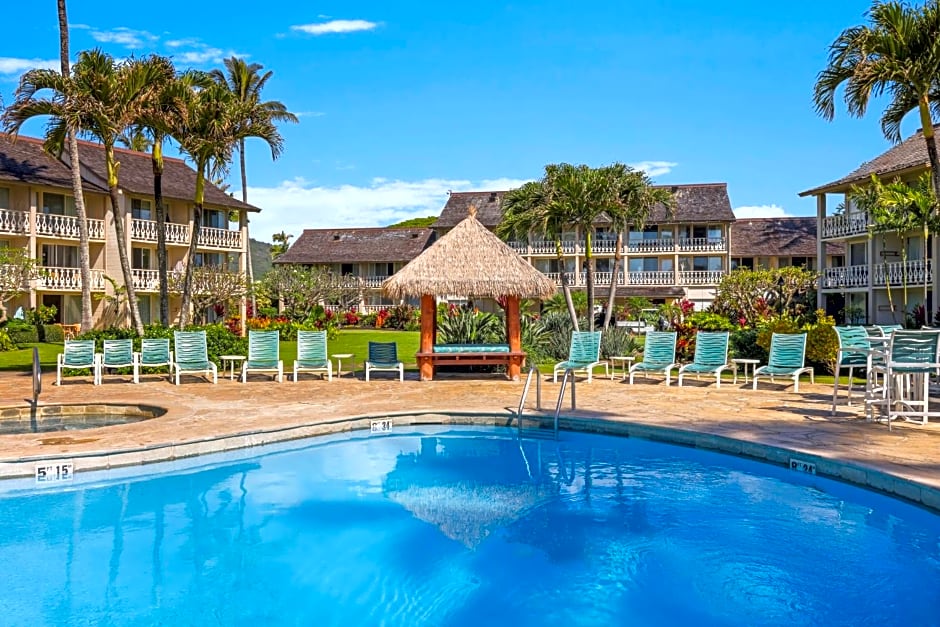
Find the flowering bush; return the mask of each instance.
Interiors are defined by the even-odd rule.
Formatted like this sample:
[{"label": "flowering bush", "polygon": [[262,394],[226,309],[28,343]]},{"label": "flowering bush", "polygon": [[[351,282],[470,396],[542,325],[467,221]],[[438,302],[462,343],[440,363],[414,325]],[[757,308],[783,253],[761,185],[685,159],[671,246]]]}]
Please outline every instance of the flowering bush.
[{"label": "flowering bush", "polygon": [[354,326],[360,324],[360,317],[356,309],[351,309],[343,313],[344,324],[348,326]]}]

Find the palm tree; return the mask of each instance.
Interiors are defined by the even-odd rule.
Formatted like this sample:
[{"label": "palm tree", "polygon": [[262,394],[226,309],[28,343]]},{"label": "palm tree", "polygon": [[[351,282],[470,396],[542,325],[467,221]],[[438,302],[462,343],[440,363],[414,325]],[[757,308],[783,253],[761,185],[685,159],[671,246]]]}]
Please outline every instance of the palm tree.
[{"label": "palm tree", "polygon": [[616,292],[616,276],[622,262],[623,232],[631,227],[640,230],[645,226],[655,206],[661,205],[673,216],[676,206],[676,201],[672,192],[665,188],[654,187],[650,178],[643,171],[636,171],[621,163],[616,163],[601,169],[609,181],[611,198],[604,209],[611,222],[611,226],[617,234],[613,271],[604,322],[604,328],[609,326],[613,315]]},{"label": "palm tree", "polygon": [[[105,155],[106,174],[119,258],[133,327],[141,336],[143,332],[126,244],[125,211],[119,199],[119,176],[120,164],[115,157],[114,146],[136,118],[139,105],[145,99],[153,77],[147,64],[134,59],[117,63],[111,55],[96,49],[81,52],[69,78],[51,70],[38,69],[29,71],[22,77],[14,104],[3,114],[7,127],[15,132],[28,120],[37,116],[52,116],[47,129],[46,147],[61,153],[69,134],[75,131],[87,134],[101,142]],[[52,99],[37,98],[35,94],[45,90],[53,91]]]},{"label": "palm tree", "polygon": [[[244,111],[248,118],[244,121],[249,124],[255,121],[299,123],[297,116],[287,110],[285,105],[279,101],[262,101],[261,92],[273,74],[270,70],[262,74],[263,65],[256,63],[249,64],[243,59],[234,56],[224,60],[225,71],[216,68],[210,72],[210,76],[221,85],[227,87],[239,102],[249,105]],[[242,201],[248,204],[245,148],[245,137],[241,137],[238,143],[242,197]],[[253,283],[253,274],[249,240],[246,245],[248,279]],[[244,209],[241,209],[238,222],[245,225],[247,238],[247,222]]]},{"label": "palm tree", "polygon": [[834,119],[836,90],[845,84],[844,100],[850,115],[860,117],[865,115],[871,99],[888,94],[888,105],[882,113],[881,126],[886,138],[896,143],[901,140],[901,122],[912,110],[918,112],[931,169],[932,183],[936,197],[940,197],[940,166],[931,111],[940,110],[940,1],[930,0],[922,7],[911,7],[901,2],[876,0],[866,14],[869,24],[845,29],[830,46],[828,65],[818,74],[814,97],[816,111],[827,120]]},{"label": "palm tree", "polygon": [[224,175],[231,162],[233,151],[242,139],[249,137],[260,137],[268,143],[273,158],[277,158],[282,151],[283,141],[271,119],[252,119],[248,112],[253,104],[241,102],[222,84],[211,83],[204,87],[190,93],[186,103],[181,108],[181,114],[173,134],[181,149],[194,162],[196,173],[196,185],[194,199],[193,220],[183,286],[183,297],[180,326],[185,326],[190,318],[192,277],[199,233],[201,227],[206,177],[216,177]]},{"label": "palm tree", "polygon": [[[77,135],[79,129],[70,128],[68,134],[68,148],[74,201],[79,230],[79,264],[81,284],[81,318],[80,329],[82,333],[89,331],[93,328],[93,321],[91,291],[91,279],[89,245],[89,234],[86,211],[84,203]],[[70,76],[69,43],[69,33],[66,4],[66,0],[57,0],[60,38],[60,57],[61,73],[63,77]]]},{"label": "palm tree", "polygon": [[564,298],[575,331],[579,330],[578,315],[573,302],[565,264],[562,242],[562,234],[569,221],[567,216],[552,210],[550,203],[551,192],[548,180],[549,173],[553,171],[554,166],[546,166],[546,175],[542,180],[529,182],[519,188],[508,191],[503,200],[503,216],[495,231],[501,238],[528,241],[533,234],[552,240],[555,244]]}]

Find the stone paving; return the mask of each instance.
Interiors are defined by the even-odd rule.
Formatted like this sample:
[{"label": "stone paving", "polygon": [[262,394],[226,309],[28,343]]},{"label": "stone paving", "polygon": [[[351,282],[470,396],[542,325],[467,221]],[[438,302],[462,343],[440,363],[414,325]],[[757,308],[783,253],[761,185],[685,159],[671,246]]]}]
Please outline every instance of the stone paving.
[{"label": "stone paving", "polygon": [[[141,422],[79,431],[0,436],[0,465],[20,459],[136,449],[163,444],[181,444],[211,437],[305,425],[338,418],[406,412],[470,411],[508,416],[518,402],[523,383],[506,381],[497,375],[452,376],[431,382],[420,382],[409,372],[403,384],[385,372],[366,384],[361,372],[328,382],[309,375],[296,384],[286,379],[280,384],[259,376],[243,384],[220,374],[218,386],[192,376],[177,387],[158,375],[143,376],[140,385],[130,384],[130,377],[107,377],[101,386],[93,386],[88,378],[67,378],[59,388],[47,372],[40,404],[144,404],[167,408],[162,416]],[[618,379],[595,379],[590,385],[580,378],[577,384],[577,411],[564,413],[586,418],[662,426],[785,448],[857,465],[940,489],[940,424],[921,425],[897,423],[890,433],[885,425],[865,421],[856,403],[830,417],[831,386],[801,384],[799,395],[783,384],[762,383],[755,393],[749,385],[725,383],[720,390],[705,381],[687,380],[684,388],[666,387],[660,379],[641,380],[633,387]],[[32,380],[27,373],[0,373],[0,407],[27,406]],[[559,387],[548,379],[542,384],[543,407],[554,407]]]}]

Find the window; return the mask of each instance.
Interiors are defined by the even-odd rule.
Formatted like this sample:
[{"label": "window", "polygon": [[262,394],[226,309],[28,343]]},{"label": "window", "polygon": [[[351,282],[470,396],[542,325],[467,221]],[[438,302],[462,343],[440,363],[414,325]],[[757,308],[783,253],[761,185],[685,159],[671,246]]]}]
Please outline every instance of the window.
[{"label": "window", "polygon": [[341,264],[340,271],[341,276],[351,275],[355,275],[354,269],[354,265],[350,263]]},{"label": "window", "polygon": [[62,323],[67,324],[79,324],[81,321],[81,297],[73,295],[64,295],[62,301],[62,310],[61,315]]},{"label": "window", "polygon": [[738,268],[745,268],[753,270],[754,268],[754,257],[741,257],[739,258],[732,258],[731,262],[731,266],[732,270]]},{"label": "window", "polygon": [[[628,236],[628,241],[651,240],[655,240],[661,237],[658,226],[648,226],[641,230],[630,229]],[[671,231],[667,231],[662,234],[662,237],[671,237]]]},{"label": "window", "polygon": [[723,235],[722,229],[721,225],[709,225],[707,228],[707,236],[709,240],[718,240],[722,239]]},{"label": "window", "polygon": [[392,276],[395,272],[394,263],[375,263],[372,268],[373,276]]},{"label": "window", "polygon": [[42,195],[43,203],[42,210],[44,214],[76,216],[74,201],[74,198],[60,194],[44,193]]},{"label": "window", "polygon": [[722,257],[712,257],[699,256],[691,258],[687,257],[680,259],[680,267],[682,270],[701,271],[718,271],[722,270]]},{"label": "window", "polygon": [[637,258],[629,258],[629,272],[654,272],[658,270],[659,266],[659,259],[655,257],[641,257]]},{"label": "window", "polygon": [[78,268],[78,246],[49,245],[42,245],[42,265],[48,267],[59,267]]},{"label": "window", "polygon": [[[813,262],[814,258],[806,256],[795,256],[791,258],[791,265],[794,267],[802,267],[809,270],[813,269]],[[781,266],[783,265],[781,262]]]},{"label": "window", "polygon": [[141,320],[144,325],[152,324],[152,309],[153,299],[151,295],[138,295],[138,308]]},{"label": "window", "polygon": [[599,258],[595,260],[595,272],[610,272],[613,265],[613,259],[607,258]]},{"label": "window", "polygon": [[136,219],[143,220],[152,220],[151,201],[134,198],[131,201],[132,218]]},{"label": "window", "polygon": [[135,248],[132,249],[132,268],[148,270],[153,268],[152,262],[153,258],[153,251],[148,248]]},{"label": "window", "polygon": [[0,187],[0,209],[10,209],[10,192],[9,188]]},{"label": "window", "polygon": [[850,245],[849,255],[850,265],[865,265],[867,262],[867,243],[854,243]]},{"label": "window", "polygon": [[224,253],[196,253],[194,260],[194,267],[224,267],[226,264],[226,258]]},{"label": "window", "polygon": [[203,210],[203,226],[211,228],[228,229],[228,217],[226,212],[215,210]]},{"label": "window", "polygon": [[615,242],[617,238],[617,233],[607,228],[598,228],[595,233],[595,240],[598,242]]}]

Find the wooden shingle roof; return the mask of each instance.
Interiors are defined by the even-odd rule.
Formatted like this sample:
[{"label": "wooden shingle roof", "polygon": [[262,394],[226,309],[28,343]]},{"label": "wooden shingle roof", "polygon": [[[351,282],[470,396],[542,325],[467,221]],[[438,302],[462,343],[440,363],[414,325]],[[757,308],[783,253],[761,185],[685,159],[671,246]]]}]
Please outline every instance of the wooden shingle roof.
[{"label": "wooden shingle roof", "polygon": [[[0,134],[0,181],[11,181],[26,184],[66,188],[72,189],[71,170],[66,164],[44,152],[41,140],[19,135],[15,140],[6,134]],[[83,188],[87,191],[105,192],[104,188],[91,182],[86,181]]]},{"label": "wooden shingle roof", "polygon": [[[738,219],[731,228],[730,239],[730,254],[734,257],[767,256],[801,256],[816,257],[817,221],[815,216],[801,217]],[[844,246],[836,243],[827,243],[828,254],[841,254],[844,250]]]},{"label": "wooden shingle roof", "polygon": [[[671,190],[675,194],[678,206],[674,218],[670,217],[664,207],[655,207],[649,223],[733,222],[735,220],[725,182],[710,184],[667,185],[657,186]],[[498,225],[502,217],[502,200],[507,191],[452,192],[433,228],[451,228],[466,217],[470,205],[477,207],[477,217],[482,224],[492,229]]]},{"label": "wooden shingle roof", "polygon": [[396,262],[407,262],[418,256],[433,240],[434,232],[431,228],[353,228],[351,229],[306,229],[284,254],[278,257],[273,263],[314,265],[339,263]]},{"label": "wooden shingle roof", "polygon": [[[909,172],[926,169],[930,165],[922,130],[919,129],[916,133],[875,158],[862,164],[857,168],[845,176],[829,183],[801,192],[800,197],[822,193],[834,193],[846,191],[854,184],[861,183],[869,179],[873,174],[882,177],[893,175],[901,175]],[[936,131],[940,131],[940,124],[934,126]]]}]

